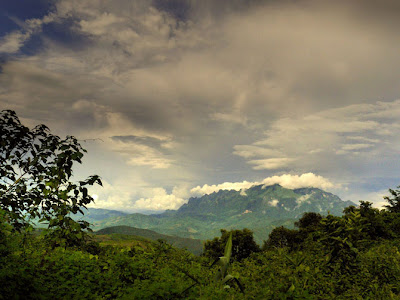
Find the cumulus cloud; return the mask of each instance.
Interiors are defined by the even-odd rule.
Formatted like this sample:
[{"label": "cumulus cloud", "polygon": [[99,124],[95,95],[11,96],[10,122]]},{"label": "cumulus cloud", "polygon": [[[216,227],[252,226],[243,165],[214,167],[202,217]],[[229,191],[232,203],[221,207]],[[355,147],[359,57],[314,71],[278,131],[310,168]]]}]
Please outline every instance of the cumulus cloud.
[{"label": "cumulus cloud", "polygon": [[296,175],[286,174],[279,176],[274,176],[266,178],[261,182],[267,186],[275,184],[278,184],[286,188],[293,189],[307,187],[312,187],[324,189],[329,189],[338,185],[335,185],[327,179],[321,176],[310,173],[306,173],[301,175]]},{"label": "cumulus cloud", "polygon": [[200,195],[209,194],[216,192],[220,190],[233,190],[238,191],[247,189],[256,184],[257,183],[252,182],[244,181],[242,182],[225,182],[221,184],[215,185],[208,185],[206,184],[202,186],[198,186],[190,190],[191,193],[194,194]]},{"label": "cumulus cloud", "polygon": [[131,172],[122,177],[112,178],[102,178],[103,186],[94,186],[89,189],[91,195],[96,195],[95,202],[90,204],[89,207],[93,207],[109,209],[116,209],[130,212],[147,210],[154,211],[160,211],[168,209],[177,209],[186,202],[189,196],[189,190],[186,185],[175,186],[169,194],[164,188],[154,188],[151,184],[144,181],[139,174]]},{"label": "cumulus cloud", "polygon": [[148,198],[142,198],[136,201],[134,207],[138,209],[160,210],[173,209],[177,209],[188,201],[178,197],[174,194],[168,194],[165,189],[161,188],[154,188],[151,192],[151,196]]},{"label": "cumulus cloud", "polygon": [[257,185],[262,185],[267,186],[271,185],[278,184],[285,188],[292,189],[307,187],[312,187],[324,189],[329,189],[335,187],[339,187],[339,185],[333,183],[327,179],[321,176],[310,173],[304,173],[306,174],[297,175],[285,174],[268,177],[258,182],[250,182],[246,181],[240,182],[226,182],[221,184],[215,185],[208,185],[198,186],[189,190],[193,194],[199,195],[210,194],[216,192],[220,190],[234,190],[236,191],[249,189],[251,187]]},{"label": "cumulus cloud", "polygon": [[[89,207],[94,207],[108,209],[117,209],[125,211],[132,211],[134,208],[134,200],[138,195],[136,190],[143,190],[143,187],[139,187],[142,185],[147,186],[140,177],[131,174],[122,178],[110,179],[102,178],[103,186],[96,186],[90,187],[89,192],[93,195],[97,195],[94,203],[89,204]],[[135,189],[131,188],[135,184]]]}]

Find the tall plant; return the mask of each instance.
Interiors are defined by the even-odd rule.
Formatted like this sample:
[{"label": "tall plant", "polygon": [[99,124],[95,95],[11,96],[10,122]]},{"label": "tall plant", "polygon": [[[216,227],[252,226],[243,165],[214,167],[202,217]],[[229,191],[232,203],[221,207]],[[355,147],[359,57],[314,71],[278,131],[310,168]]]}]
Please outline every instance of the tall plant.
[{"label": "tall plant", "polygon": [[79,212],[83,214],[82,208],[95,200],[89,195],[87,187],[96,183],[102,185],[101,181],[98,175],[91,176],[85,180],[74,183],[70,181],[72,174],[72,167],[75,162],[81,163],[81,159],[86,150],[81,147],[76,138],[68,136],[64,139],[52,134],[47,126],[39,125],[31,129],[22,124],[14,111],[4,109],[0,114],[0,209],[4,210],[11,225],[18,231],[29,226],[29,219],[37,218],[42,222],[47,222],[50,229],[54,229],[51,233],[61,245],[66,246],[80,243],[85,237],[84,230],[89,228],[89,223],[82,221],[75,221],[69,216]]},{"label": "tall plant", "polygon": [[230,282],[230,281],[234,281],[238,286],[242,293],[244,293],[244,289],[238,278],[228,273],[228,269],[230,265],[230,261],[232,253],[232,232],[231,232],[227,241],[226,246],[225,244],[224,256],[220,257],[216,260],[214,262],[211,266],[215,265],[215,264],[219,265],[219,269],[215,277],[215,282],[224,286],[224,288],[230,288],[230,286],[226,284]]}]

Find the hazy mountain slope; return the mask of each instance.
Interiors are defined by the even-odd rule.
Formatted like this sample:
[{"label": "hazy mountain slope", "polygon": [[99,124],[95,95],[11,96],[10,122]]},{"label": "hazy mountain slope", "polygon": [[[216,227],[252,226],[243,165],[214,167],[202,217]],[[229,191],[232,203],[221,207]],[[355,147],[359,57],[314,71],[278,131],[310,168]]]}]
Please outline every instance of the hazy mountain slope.
[{"label": "hazy mountain slope", "polygon": [[[83,215],[80,213],[74,214],[70,214],[71,218],[75,220],[84,220],[92,224],[108,219],[114,219],[118,220],[118,218],[126,216],[130,214],[115,210],[114,210],[95,208],[86,208],[88,209],[83,209]],[[34,218],[36,219],[31,220],[35,227],[40,228],[47,228],[47,223],[39,223],[39,218]]]},{"label": "hazy mountain slope", "polygon": [[83,215],[79,213],[75,215],[72,215],[72,218],[77,220],[82,219],[86,220],[90,223],[92,223],[110,218],[116,218],[126,216],[129,214],[120,211],[114,210],[95,208],[88,208],[87,210],[83,209],[84,215]]},{"label": "hazy mountain slope", "polygon": [[345,207],[355,204],[350,201],[343,201],[336,195],[314,188],[305,188],[292,190],[284,188],[279,185],[274,185],[265,187],[260,185],[250,188],[244,192],[224,190],[197,198],[190,198],[188,202],[175,211],[170,211],[157,215],[150,215],[134,214],[103,220],[95,223],[95,228],[101,228],[119,225],[124,225],[153,230],[164,234],[201,239],[209,239],[220,235],[220,229],[240,229],[247,228],[252,229],[258,242],[267,239],[269,232],[276,226],[291,224],[305,212],[317,212],[323,214],[331,213],[339,216]]},{"label": "hazy mountain slope", "polygon": [[193,253],[198,255],[202,253],[203,248],[203,244],[201,240],[196,239],[184,238],[180,237],[161,234],[151,230],[138,228],[127,226],[114,226],[101,229],[95,232],[96,235],[106,235],[113,234],[130,235],[134,236],[143,237],[155,241],[162,239],[166,241],[172,245],[179,248],[186,248]]}]

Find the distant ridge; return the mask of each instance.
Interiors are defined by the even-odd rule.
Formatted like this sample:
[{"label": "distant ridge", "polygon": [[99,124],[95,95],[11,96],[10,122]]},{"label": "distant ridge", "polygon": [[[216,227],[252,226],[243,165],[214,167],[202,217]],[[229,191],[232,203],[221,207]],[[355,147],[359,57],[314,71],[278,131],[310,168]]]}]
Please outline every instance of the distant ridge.
[{"label": "distant ridge", "polygon": [[129,214],[120,211],[114,210],[105,209],[97,208],[88,208],[88,210],[84,212],[84,215],[95,221],[106,219],[112,217],[125,216]]},{"label": "distant ridge", "polygon": [[111,227],[104,228],[95,232],[96,235],[102,235],[117,234],[130,235],[142,237],[155,241],[160,239],[164,240],[174,246],[180,248],[187,248],[191,252],[198,255],[202,253],[203,249],[203,244],[201,240],[196,239],[184,238],[180,237],[161,234],[151,230],[132,227],[130,226],[113,226]]},{"label": "distant ridge", "polygon": [[169,210],[161,214],[155,215],[132,214],[115,218],[109,218],[95,223],[95,228],[100,229],[106,227],[123,225],[152,230],[164,234],[206,240],[220,235],[220,229],[239,229],[248,228],[254,231],[255,238],[260,243],[268,238],[269,231],[280,225],[293,226],[293,221],[299,218],[306,212],[316,212],[325,215],[329,213],[335,215],[341,215],[344,208],[355,204],[350,201],[342,201],[338,196],[317,188],[310,188],[290,189],[284,188],[278,184],[269,186],[260,185],[251,187],[245,191],[223,190],[199,197],[190,198],[188,202],[176,210]]},{"label": "distant ridge", "polygon": [[120,211],[114,210],[105,209],[97,208],[88,208],[85,210],[84,208],[83,213],[85,214],[78,213],[75,215],[71,215],[72,218],[76,220],[80,220],[82,219],[92,224],[101,221],[111,218],[115,218],[122,217],[129,215],[129,214]]}]

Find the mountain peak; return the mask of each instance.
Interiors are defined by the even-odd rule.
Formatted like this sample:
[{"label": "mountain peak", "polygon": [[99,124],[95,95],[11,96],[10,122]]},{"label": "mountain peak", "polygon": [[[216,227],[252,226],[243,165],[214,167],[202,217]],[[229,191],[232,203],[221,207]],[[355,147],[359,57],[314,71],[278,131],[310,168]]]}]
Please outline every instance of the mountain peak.
[{"label": "mountain peak", "polygon": [[274,218],[297,217],[303,213],[308,211],[312,211],[325,214],[329,212],[333,214],[341,214],[344,207],[348,206],[348,202],[344,202],[337,196],[317,188],[305,188],[291,189],[285,188],[278,184],[268,185],[256,185],[246,190],[245,194],[240,191],[230,190],[223,190],[199,197],[194,197],[189,199],[188,203],[179,208],[177,212],[178,215],[212,215],[226,217],[242,214],[243,211],[264,212],[263,214]]},{"label": "mountain peak", "polygon": [[337,196],[316,188],[287,189],[277,184],[268,186],[258,185],[247,189],[244,195],[242,191],[228,190],[223,190],[200,197],[193,197],[176,211],[167,211],[158,215],[144,215],[138,214],[127,216],[124,221],[121,219],[114,223],[110,221],[108,225],[125,225],[154,230],[165,234],[204,239],[209,239],[218,235],[221,228],[230,229],[239,229],[248,228],[254,231],[256,239],[260,242],[268,237],[269,232],[275,227],[293,223],[293,221],[299,218],[306,212],[313,212],[325,214],[341,215],[344,208],[355,204],[349,201],[344,202]]}]

